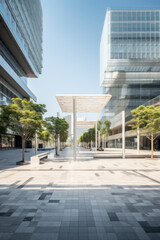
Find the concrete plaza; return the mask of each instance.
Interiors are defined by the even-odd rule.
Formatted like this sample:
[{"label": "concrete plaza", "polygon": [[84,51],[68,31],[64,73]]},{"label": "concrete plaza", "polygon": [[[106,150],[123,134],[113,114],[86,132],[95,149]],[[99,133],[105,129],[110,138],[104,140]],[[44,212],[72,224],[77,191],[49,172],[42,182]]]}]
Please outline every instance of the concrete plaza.
[{"label": "concrete plaza", "polygon": [[[77,162],[72,161],[72,152],[70,148],[67,148],[61,152],[61,157],[54,158],[54,153],[49,154],[49,160],[43,161],[37,168],[32,168],[31,165],[21,166],[16,166],[15,162],[20,160],[20,150],[9,150],[0,152],[0,239],[47,240],[105,240],[156,240],[160,239],[160,159],[92,159],[93,152],[79,148]],[[33,149],[26,153],[26,161],[33,153]]]}]

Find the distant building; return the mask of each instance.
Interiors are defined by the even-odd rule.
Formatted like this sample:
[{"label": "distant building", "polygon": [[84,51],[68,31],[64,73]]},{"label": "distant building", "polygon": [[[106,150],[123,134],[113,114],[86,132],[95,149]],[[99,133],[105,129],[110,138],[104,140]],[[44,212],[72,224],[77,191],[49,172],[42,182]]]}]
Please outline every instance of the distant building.
[{"label": "distant building", "polygon": [[[41,75],[42,63],[42,10],[40,0],[16,0],[12,1],[8,0],[0,0],[0,105],[5,104],[11,103],[11,98],[15,98],[18,97],[22,99],[25,98],[31,100],[36,101],[36,97],[27,86],[27,78],[37,78],[40,73]],[[21,141],[17,139],[18,137],[13,136],[1,136],[0,143],[1,147],[18,147],[21,145]]]},{"label": "distant building", "polygon": [[72,143],[73,139],[73,115],[68,115],[63,118],[68,122],[69,126],[68,133],[68,140],[67,141],[70,145]]}]

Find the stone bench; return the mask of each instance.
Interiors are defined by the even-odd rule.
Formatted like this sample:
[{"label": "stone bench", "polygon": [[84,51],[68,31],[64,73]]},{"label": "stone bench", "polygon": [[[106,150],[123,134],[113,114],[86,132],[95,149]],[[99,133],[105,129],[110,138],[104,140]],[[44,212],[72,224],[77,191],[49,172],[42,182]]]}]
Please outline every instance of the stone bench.
[{"label": "stone bench", "polygon": [[40,160],[45,159],[43,158],[48,158],[48,155],[51,153],[49,152],[44,152],[46,153],[42,153],[31,157],[31,165],[34,167],[39,165],[40,164]]}]

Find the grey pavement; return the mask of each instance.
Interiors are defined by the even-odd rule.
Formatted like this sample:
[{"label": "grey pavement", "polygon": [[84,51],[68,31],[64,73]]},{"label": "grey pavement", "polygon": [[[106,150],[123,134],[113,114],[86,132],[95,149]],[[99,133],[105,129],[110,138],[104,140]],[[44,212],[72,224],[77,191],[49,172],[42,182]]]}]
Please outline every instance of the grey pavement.
[{"label": "grey pavement", "polygon": [[[41,163],[38,167],[34,168],[29,165],[25,166],[16,166],[15,162],[19,160],[20,154],[19,150],[0,151],[0,163],[1,167],[0,176],[0,239],[24,239],[39,240],[43,239],[62,240],[104,240],[160,240],[160,160],[136,159],[92,159],[93,152],[80,148],[78,150],[78,158],[75,163],[72,158],[72,150],[68,147],[60,153],[60,157],[55,158],[53,152],[50,155],[48,160]],[[27,153],[26,159],[33,154],[33,150]]]},{"label": "grey pavement", "polygon": [[[22,149],[12,149],[10,150],[0,150],[0,170],[9,168],[9,169],[13,167],[14,169],[15,167],[15,165],[17,161],[21,161],[22,159]],[[26,161],[30,161],[30,157],[34,155],[35,155],[35,149],[33,148],[27,148],[25,151],[25,159]],[[37,151],[37,154],[44,152],[45,151]]]}]

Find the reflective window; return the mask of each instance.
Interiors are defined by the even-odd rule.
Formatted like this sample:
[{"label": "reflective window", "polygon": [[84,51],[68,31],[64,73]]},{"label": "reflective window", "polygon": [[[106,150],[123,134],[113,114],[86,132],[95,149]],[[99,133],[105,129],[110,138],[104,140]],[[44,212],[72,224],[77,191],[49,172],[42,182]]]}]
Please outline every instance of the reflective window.
[{"label": "reflective window", "polygon": [[146,13],[144,12],[142,12],[142,21],[145,21],[145,17]]},{"label": "reflective window", "polygon": [[123,12],[123,21],[128,21],[128,12]]},{"label": "reflective window", "polygon": [[160,11],[149,10],[139,11],[140,10],[134,11],[124,11],[126,10],[120,12],[116,11],[111,12],[111,18],[113,21],[111,24],[111,45],[114,44],[114,49],[111,47],[111,54],[113,50],[114,51],[110,56],[115,59],[138,58],[160,58],[160,44],[159,40],[160,32],[160,26],[159,21]]},{"label": "reflective window", "polygon": [[146,12],[146,21],[150,21],[150,12]]},{"label": "reflective window", "polygon": [[159,12],[156,12],[156,21],[159,21],[160,20],[159,16]]},{"label": "reflective window", "polygon": [[156,20],[155,16],[156,18],[155,13],[156,12],[151,12],[151,20]]},{"label": "reflective window", "polygon": [[141,12],[137,12],[137,21],[141,21]]}]

